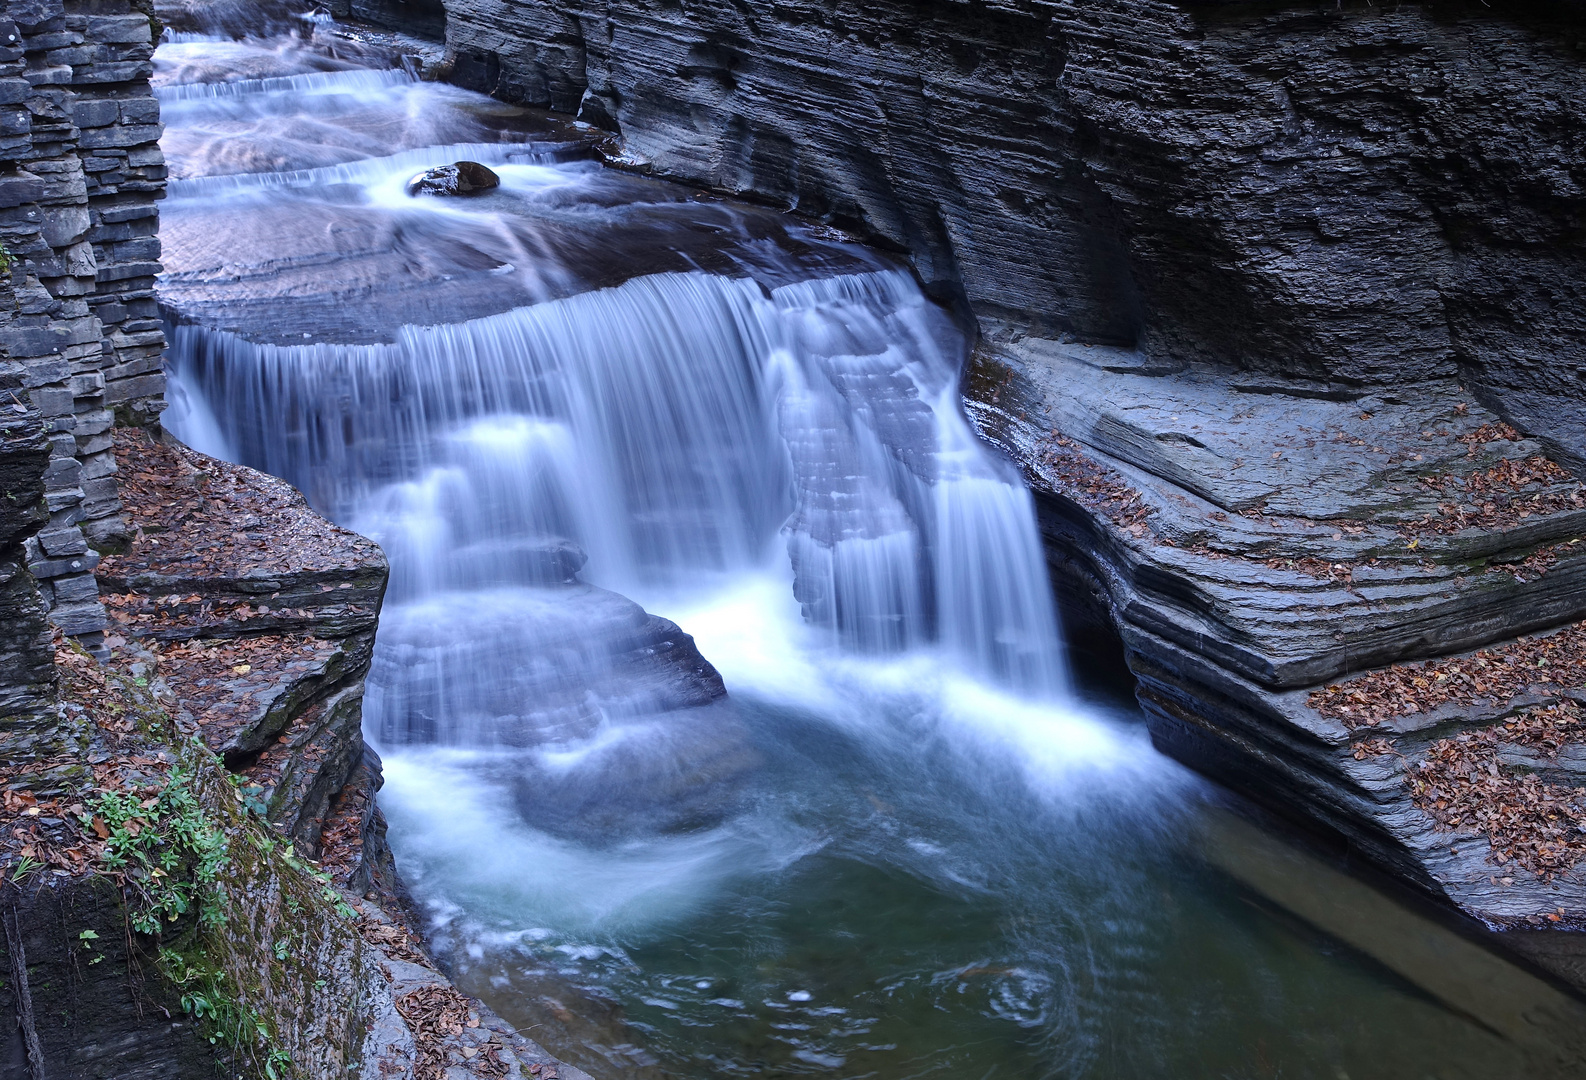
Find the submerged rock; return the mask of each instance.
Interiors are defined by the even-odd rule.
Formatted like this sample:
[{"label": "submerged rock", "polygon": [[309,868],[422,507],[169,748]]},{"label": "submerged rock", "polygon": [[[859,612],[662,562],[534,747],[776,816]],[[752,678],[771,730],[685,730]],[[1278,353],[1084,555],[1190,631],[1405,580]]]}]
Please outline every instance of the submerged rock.
[{"label": "submerged rock", "polygon": [[453,164],[438,166],[416,175],[408,182],[406,190],[410,196],[427,195],[449,196],[472,195],[498,187],[500,182],[498,175],[482,164],[471,161],[460,161]]}]

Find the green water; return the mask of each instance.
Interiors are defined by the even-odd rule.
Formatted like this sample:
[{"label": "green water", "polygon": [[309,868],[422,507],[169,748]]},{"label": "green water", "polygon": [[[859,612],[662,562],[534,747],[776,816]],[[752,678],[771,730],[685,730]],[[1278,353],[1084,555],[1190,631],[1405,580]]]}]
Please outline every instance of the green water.
[{"label": "green water", "polygon": [[[899,691],[899,679],[855,679],[836,709],[788,707],[786,694],[735,694],[762,761],[745,802],[724,826],[689,836],[575,843],[542,835],[522,822],[486,780],[488,756],[405,751],[391,757],[388,803],[400,862],[431,909],[441,950],[464,986],[549,1049],[597,1076],[705,1078],[743,1076],[921,1077],[1478,1078],[1582,1075],[1554,1016],[1520,1042],[1440,996],[1437,963],[1412,981],[1277,906],[1206,860],[1205,826],[1226,816],[1226,796],[1154,753],[1129,702],[1102,697],[1058,715],[985,695]],[[1490,993],[1552,993],[1518,971],[1503,969]],[[1320,897],[1348,922],[1350,896]],[[1412,911],[1398,911],[1414,933],[1426,929]]]}]

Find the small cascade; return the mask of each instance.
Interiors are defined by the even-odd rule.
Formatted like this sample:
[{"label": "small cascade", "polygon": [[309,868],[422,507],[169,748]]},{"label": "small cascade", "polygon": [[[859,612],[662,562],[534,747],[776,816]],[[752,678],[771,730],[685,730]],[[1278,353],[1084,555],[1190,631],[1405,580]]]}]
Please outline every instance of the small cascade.
[{"label": "small cascade", "polygon": [[166,109],[178,103],[198,101],[213,102],[217,99],[233,99],[251,95],[276,94],[291,94],[301,100],[301,95],[346,94],[356,95],[418,82],[410,71],[401,68],[388,70],[358,69],[222,82],[174,84],[155,88],[155,96]]},{"label": "small cascade", "polygon": [[555,161],[555,154],[538,143],[464,143],[406,151],[397,154],[316,168],[273,172],[223,174],[172,180],[168,182],[168,198],[190,200],[279,188],[321,188],[333,185],[366,185],[397,180],[440,161],[472,160],[489,166],[515,162],[530,164]]},{"label": "small cascade", "polygon": [[894,270],[789,284],[768,291],[751,279],[666,273],[461,324],[403,328],[392,345],[269,345],[188,323],[172,327],[174,377],[203,403],[242,460],[293,481],[315,501],[388,545],[396,574],[394,599],[437,590],[532,583],[547,542],[563,538],[590,553],[590,579],[625,589],[682,581],[701,572],[742,572],[762,564],[780,531],[805,615],[844,649],[880,656],[941,643],[959,660],[1026,693],[1053,694],[1062,686],[1059,646],[1029,499],[973,436],[954,402],[963,340],[904,272]]}]

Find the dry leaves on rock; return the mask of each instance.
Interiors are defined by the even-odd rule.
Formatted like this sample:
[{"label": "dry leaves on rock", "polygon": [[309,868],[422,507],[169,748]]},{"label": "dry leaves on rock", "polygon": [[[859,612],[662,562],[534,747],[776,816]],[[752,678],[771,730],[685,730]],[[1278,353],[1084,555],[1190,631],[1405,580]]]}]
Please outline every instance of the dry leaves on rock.
[{"label": "dry leaves on rock", "polygon": [[1544,692],[1586,688],[1586,621],[1549,635],[1521,638],[1500,647],[1483,650],[1469,657],[1444,659],[1418,664],[1399,665],[1310,693],[1308,705],[1325,716],[1342,721],[1350,729],[1377,724],[1394,717],[1419,714],[1449,703],[1472,704],[1482,700],[1502,704],[1534,687]]},{"label": "dry leaves on rock", "polygon": [[1523,437],[1516,429],[1504,422],[1484,423],[1474,430],[1457,436],[1457,441],[1468,444],[1467,456],[1474,456],[1478,446],[1494,441],[1520,442]]},{"label": "dry leaves on rock", "polygon": [[404,928],[398,924],[374,920],[366,917],[360,920],[359,929],[364,940],[380,949],[389,956],[425,967],[433,967],[430,961],[419,948],[413,936]]},{"label": "dry leaves on rock", "polygon": [[1128,485],[1118,472],[1086,456],[1078,443],[1053,431],[1050,440],[1042,444],[1038,452],[1041,475],[1053,484],[1054,490],[1072,499],[1088,510],[1104,516],[1136,538],[1143,537],[1149,528],[1148,519],[1155,511],[1144,504],[1140,492]]},{"label": "dry leaves on rock", "polygon": [[1485,573],[1493,573],[1502,572],[1510,574],[1522,583],[1528,580],[1536,580],[1546,575],[1563,555],[1571,553],[1582,543],[1579,539],[1574,539],[1569,542],[1546,546],[1538,549],[1522,559],[1514,562],[1492,563],[1485,568]]},{"label": "dry leaves on rock", "polygon": [[127,553],[105,558],[97,575],[121,579],[149,570],[189,577],[239,577],[248,572],[281,573],[343,568],[368,560],[377,552],[373,544],[309,511],[301,496],[279,479],[153,440],[143,429],[121,428],[114,433],[119,495],[137,538]]},{"label": "dry leaves on rock", "polygon": [[1351,743],[1350,750],[1355,760],[1364,760],[1369,757],[1382,756],[1396,752],[1394,745],[1391,741],[1385,738],[1372,738]]},{"label": "dry leaves on rock", "polygon": [[[417,1044],[418,1056],[415,1071],[416,1080],[440,1080],[448,1064],[448,1051],[461,1048],[457,1040],[466,1030],[479,1027],[479,1019],[471,1001],[450,985],[432,984],[414,990],[396,999],[396,1007],[407,1022]],[[496,1055],[478,1054],[463,1061],[466,1067],[480,1076],[505,1076],[506,1068]]]},{"label": "dry leaves on rock", "polygon": [[348,888],[355,871],[365,856],[365,831],[372,814],[370,806],[377,783],[366,765],[360,763],[349,782],[332,798],[326,813],[320,836],[320,866],[329,873],[339,887]]},{"label": "dry leaves on rock", "polygon": [[1265,561],[1268,569],[1281,569],[1299,572],[1320,580],[1328,580],[1345,583],[1354,583],[1354,568],[1348,564],[1314,557],[1300,558],[1271,558]]},{"label": "dry leaves on rock", "polygon": [[151,644],[151,649],[158,658],[160,675],[194,720],[205,743],[218,752],[245,727],[262,719],[265,711],[289,682],[311,676],[322,669],[338,649],[337,644],[304,636],[270,634],[250,637],[221,639],[196,639],[162,648]]},{"label": "dry leaves on rock", "polygon": [[1421,484],[1449,500],[1438,504],[1438,512],[1400,526],[1401,533],[1410,537],[1424,530],[1447,535],[1471,528],[1499,530],[1514,528],[1526,519],[1586,509],[1586,488],[1555,462],[1541,455],[1522,460],[1504,460],[1494,467],[1465,476],[1445,475],[1422,478]]},{"label": "dry leaves on rock", "polygon": [[1504,766],[1499,752],[1510,747],[1531,749],[1551,758],[1567,743],[1586,741],[1586,715],[1576,704],[1567,702],[1551,708],[1531,710],[1507,722],[1433,743],[1426,756],[1405,774],[1415,804],[1445,830],[1469,829],[1487,836],[1492,848],[1490,860],[1501,866],[1519,866],[1548,882],[1586,858],[1586,789],[1545,782],[1534,773]]}]

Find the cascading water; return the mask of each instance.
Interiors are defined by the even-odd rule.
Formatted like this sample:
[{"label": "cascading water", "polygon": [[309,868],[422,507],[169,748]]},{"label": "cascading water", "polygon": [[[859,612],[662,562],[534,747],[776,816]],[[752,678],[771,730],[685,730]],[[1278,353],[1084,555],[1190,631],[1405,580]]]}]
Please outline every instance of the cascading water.
[{"label": "cascading water", "polygon": [[[782,216],[612,172],[580,157],[597,133],[330,54],[308,34],[240,41],[189,33],[156,55],[173,180],[163,213],[173,431],[199,448],[288,478],[322,511],[382,542],[393,567],[364,717],[387,762],[386,807],[402,872],[427,906],[436,942],[464,986],[592,1072],[637,1076],[830,1075],[1245,1076],[1253,1041],[1284,1076],[1400,1076],[1434,1060],[1438,1076],[1508,1075],[1518,1052],[1469,1019],[1256,911],[1193,850],[1207,789],[1154,753],[1125,708],[1078,697],[1068,682],[1032,502],[1013,470],[977,441],[957,403],[966,338],[900,267]],[[407,197],[403,184],[417,169],[467,157],[496,169],[501,188],[470,201]]]},{"label": "cascading water", "polygon": [[[1060,653],[1031,502],[973,437],[955,405],[957,353],[944,350],[954,331],[902,271],[890,270],[765,289],[753,279],[664,274],[455,326],[403,327],[393,345],[255,345],[235,335],[187,325],[172,327],[175,378],[196,389],[242,459],[293,481],[320,504],[392,547],[399,602],[458,560],[497,567],[494,585],[513,583],[504,553],[555,536],[591,552],[590,576],[628,590],[704,572],[743,572],[759,565],[782,530],[806,616],[851,651],[891,653],[941,640],[952,656],[1020,691],[1051,695],[1063,685]],[[410,513],[367,515],[371,502]],[[481,442],[501,456],[484,462]]]}]

